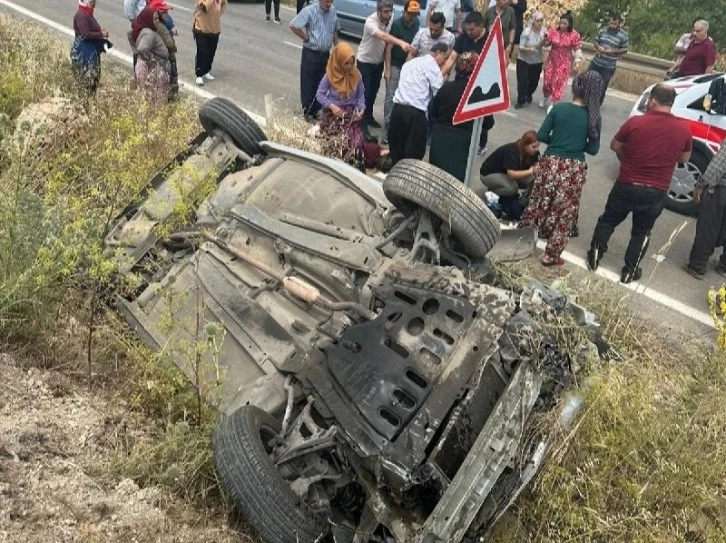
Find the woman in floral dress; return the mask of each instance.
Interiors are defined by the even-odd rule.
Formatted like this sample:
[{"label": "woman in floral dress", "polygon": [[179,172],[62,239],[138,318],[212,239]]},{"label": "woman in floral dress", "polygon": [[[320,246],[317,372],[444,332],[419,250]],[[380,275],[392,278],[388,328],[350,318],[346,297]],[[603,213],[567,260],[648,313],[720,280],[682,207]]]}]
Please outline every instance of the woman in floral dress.
[{"label": "woman in floral dress", "polygon": [[543,41],[543,46],[550,46],[551,49],[544,68],[543,97],[539,104],[540,107],[546,107],[548,101],[553,104],[562,100],[567,82],[573,67],[573,59],[575,70],[579,63],[581,43],[581,36],[573,27],[573,16],[569,10],[561,16],[558,27],[548,31]]},{"label": "woman in floral dress", "polygon": [[553,105],[537,134],[539,141],[546,143],[548,147],[536,167],[528,206],[525,211],[520,226],[524,227],[537,226],[540,237],[548,239],[542,262],[546,267],[565,264],[560,255],[565,249],[573,227],[577,221],[581,196],[586,177],[585,153],[596,155],[599,149],[601,128],[600,98],[604,83],[597,72],[589,71],[575,77],[572,87],[573,93],[573,102],[563,102]]}]

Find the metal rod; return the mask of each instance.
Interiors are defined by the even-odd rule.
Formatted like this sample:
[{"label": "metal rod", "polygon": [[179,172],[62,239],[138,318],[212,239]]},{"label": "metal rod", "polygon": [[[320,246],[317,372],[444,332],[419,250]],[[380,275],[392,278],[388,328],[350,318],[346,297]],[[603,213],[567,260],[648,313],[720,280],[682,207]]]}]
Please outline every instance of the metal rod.
[{"label": "metal rod", "polygon": [[474,185],[476,180],[472,180],[472,170],[473,168],[483,123],[483,118],[481,117],[474,120],[466,168],[465,179],[465,185],[471,189]]}]

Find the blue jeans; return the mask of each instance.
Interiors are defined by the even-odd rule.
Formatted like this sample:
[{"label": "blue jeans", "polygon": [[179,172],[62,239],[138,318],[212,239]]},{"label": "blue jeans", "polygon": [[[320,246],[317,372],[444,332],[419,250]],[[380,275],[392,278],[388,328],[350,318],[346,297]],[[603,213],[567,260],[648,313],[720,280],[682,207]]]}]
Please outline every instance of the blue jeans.
[{"label": "blue jeans", "polygon": [[321,110],[321,106],[315,98],[320,82],[325,74],[329,55],[328,51],[322,52],[303,47],[301,56],[300,79],[300,90],[302,110],[305,117],[313,117]]},{"label": "blue jeans", "polygon": [[605,96],[610,81],[615,72],[615,68],[610,69],[601,67],[591,62],[589,66],[588,71],[594,71],[600,74],[603,80],[603,88],[602,95],[600,101],[601,105],[604,101]]},{"label": "blue jeans", "polygon": [[357,65],[360,72],[364,87],[365,97],[365,107],[364,122],[366,123],[373,119],[373,108],[379,90],[384,68],[384,63],[374,64],[357,61]]}]

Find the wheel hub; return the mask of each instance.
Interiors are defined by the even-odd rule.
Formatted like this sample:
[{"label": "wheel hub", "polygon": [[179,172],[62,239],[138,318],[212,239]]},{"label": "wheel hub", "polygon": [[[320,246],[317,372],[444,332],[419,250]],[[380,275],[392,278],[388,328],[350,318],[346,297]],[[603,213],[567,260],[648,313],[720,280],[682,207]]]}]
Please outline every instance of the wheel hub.
[{"label": "wheel hub", "polygon": [[668,191],[668,195],[671,199],[684,202],[690,202],[693,198],[693,191],[696,183],[700,181],[701,173],[697,166],[690,162],[677,165],[674,171],[671,183]]}]

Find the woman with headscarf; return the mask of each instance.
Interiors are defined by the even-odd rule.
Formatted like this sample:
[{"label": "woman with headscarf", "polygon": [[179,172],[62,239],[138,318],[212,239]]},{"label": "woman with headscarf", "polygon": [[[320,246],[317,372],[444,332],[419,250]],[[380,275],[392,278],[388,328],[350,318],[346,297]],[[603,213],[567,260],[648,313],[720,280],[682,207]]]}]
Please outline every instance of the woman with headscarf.
[{"label": "woman with headscarf", "polygon": [[94,17],[94,11],[97,0],[78,0],[78,9],[74,17],[73,23],[75,38],[71,48],[70,57],[80,89],[90,95],[95,94],[100,80],[101,71],[100,54],[112,46],[107,39],[109,35],[108,31],[102,28]]},{"label": "woman with headscarf", "polygon": [[553,104],[562,100],[568,79],[572,71],[577,71],[581,58],[581,36],[573,27],[574,21],[571,11],[567,11],[561,17],[557,28],[550,29],[546,34],[543,41],[543,45],[551,48],[544,70],[543,98],[538,105],[546,108],[549,102]]},{"label": "woman with headscarf", "polygon": [[536,169],[528,204],[520,224],[524,227],[537,226],[540,236],[548,240],[541,263],[546,266],[563,265],[561,254],[567,245],[572,229],[577,223],[581,195],[586,179],[587,167],[584,154],[596,155],[599,150],[601,130],[600,101],[603,84],[601,76],[597,72],[589,71],[575,77],[572,87],[573,101],[555,104],[547,115],[536,137],[548,146]]},{"label": "woman with headscarf", "polygon": [[171,66],[169,58],[170,53],[162,37],[157,31],[157,25],[163,24],[161,14],[171,9],[164,0],[154,0],[132,21],[132,29],[129,34],[129,42],[138,58],[135,70],[138,86],[147,101],[154,107],[160,107],[166,102],[169,93]]},{"label": "woman with headscarf", "polygon": [[544,36],[543,28],[544,16],[542,12],[536,10],[532,15],[530,24],[521,34],[519,44],[519,51],[516,63],[517,88],[518,94],[515,109],[519,109],[532,102],[532,97],[539,83],[543,62],[543,55],[542,44]]},{"label": "woman with headscarf", "polygon": [[532,183],[540,155],[539,151],[540,143],[535,131],[526,131],[517,141],[503,145],[490,154],[483,163],[480,170],[480,176],[481,184],[474,185],[474,190],[484,201],[486,191],[490,191],[497,195],[503,211],[509,219],[517,221],[521,219],[526,201],[526,195]]},{"label": "woman with headscarf", "polygon": [[472,135],[473,121],[455,125],[451,122],[466,89],[470,76],[478,61],[479,55],[475,52],[465,52],[457,57],[456,64],[457,79],[450,81],[446,81],[436,94],[433,101],[432,114],[435,121],[432,129],[429,156],[429,162],[464,182],[469,149]]},{"label": "woman with headscarf", "polygon": [[325,74],[320,83],[315,97],[323,109],[320,125],[320,134],[323,139],[323,154],[340,158],[344,161],[360,166],[362,162],[364,138],[361,121],[365,108],[364,88],[361,75],[356,65],[354,51],[348,43],[340,42],[333,49],[329,57]]}]

